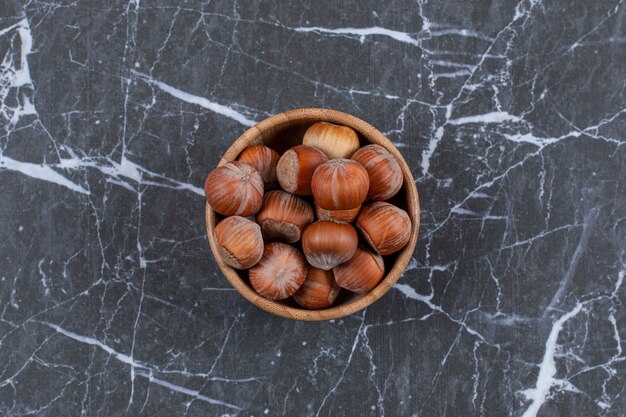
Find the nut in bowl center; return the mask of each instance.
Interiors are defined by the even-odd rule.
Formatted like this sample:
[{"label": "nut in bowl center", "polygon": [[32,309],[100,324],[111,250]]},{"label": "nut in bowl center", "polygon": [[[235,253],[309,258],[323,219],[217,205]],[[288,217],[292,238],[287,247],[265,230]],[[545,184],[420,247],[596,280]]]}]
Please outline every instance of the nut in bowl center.
[{"label": "nut in bowl center", "polygon": [[244,297],[267,312],[290,319],[313,321],[337,319],[359,311],[381,298],[400,277],[412,256],[419,229],[419,197],[410,169],[397,148],[377,129],[355,116],[329,109],[306,108],[284,112],[266,119],[249,129],[234,142],[205,181],[207,233],[212,252],[218,265],[232,286]]}]

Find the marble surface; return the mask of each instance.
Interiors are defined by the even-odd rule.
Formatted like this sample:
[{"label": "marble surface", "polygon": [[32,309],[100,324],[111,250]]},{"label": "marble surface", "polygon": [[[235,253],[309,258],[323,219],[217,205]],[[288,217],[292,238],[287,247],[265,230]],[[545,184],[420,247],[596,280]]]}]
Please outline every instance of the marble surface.
[{"label": "marble surface", "polygon": [[[238,1],[0,1],[0,416],[613,416],[626,415],[626,284],[626,46],[625,1],[476,0],[268,2]],[[254,123],[282,110],[312,106],[340,109],[366,119],[388,135],[412,166],[423,207],[419,243],[405,275],[383,299],[359,314],[327,323],[300,323],[273,317],[254,307],[231,288],[216,267],[205,237],[202,182],[232,140]]]}]

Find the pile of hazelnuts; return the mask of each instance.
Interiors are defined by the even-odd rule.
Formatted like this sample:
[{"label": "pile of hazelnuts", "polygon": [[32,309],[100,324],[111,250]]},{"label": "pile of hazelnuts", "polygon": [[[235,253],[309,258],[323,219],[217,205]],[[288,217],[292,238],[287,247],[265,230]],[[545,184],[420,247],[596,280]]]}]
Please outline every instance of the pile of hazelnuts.
[{"label": "pile of hazelnuts", "polygon": [[204,187],[207,201],[214,211],[226,217],[217,224],[214,230],[220,258],[235,269],[248,270],[250,284],[259,295],[272,300],[283,300],[292,297],[301,307],[319,309],[331,306],[342,288],[360,294],[370,292],[385,276],[384,257],[400,250],[409,242],[412,230],[410,218],[404,210],[386,202],[402,188],[403,174],[395,157],[382,146],[374,144],[361,147],[357,133],[349,127],[319,121],[307,129],[301,144],[290,148],[282,156],[268,146],[254,145],[243,150],[236,160],[220,166],[208,175]]}]

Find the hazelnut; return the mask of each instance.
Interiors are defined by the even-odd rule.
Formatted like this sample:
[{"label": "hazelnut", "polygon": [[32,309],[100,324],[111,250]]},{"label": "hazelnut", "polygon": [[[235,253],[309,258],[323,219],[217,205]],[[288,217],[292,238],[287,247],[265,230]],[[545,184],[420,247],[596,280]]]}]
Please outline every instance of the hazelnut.
[{"label": "hazelnut", "polygon": [[363,208],[357,219],[357,227],[365,239],[378,254],[387,255],[398,251],[404,247],[408,242],[412,233],[411,221],[408,215],[404,210],[385,202],[376,202]]},{"label": "hazelnut", "polygon": [[390,152],[380,145],[372,144],[361,148],[352,155],[352,159],[360,163],[368,173],[370,182],[369,191],[367,197],[369,200],[382,201],[387,200],[396,194],[401,189],[403,181],[403,176],[402,171],[396,159]]},{"label": "hazelnut", "polygon": [[329,160],[323,152],[313,147],[302,145],[297,145],[285,152],[280,159],[277,166],[277,174],[278,180],[281,186],[285,191],[298,195],[311,195],[311,182],[314,171],[320,165]]},{"label": "hazelnut", "polygon": [[302,285],[293,296],[294,300],[300,305],[309,309],[318,309],[330,307],[334,302],[340,292],[340,288],[335,281],[333,271],[327,271],[317,268],[309,267],[306,279]]},{"label": "hazelnut", "polygon": [[334,124],[326,122],[319,122],[310,126],[304,134],[303,144],[314,147],[321,150],[327,155],[329,159],[344,158],[350,158],[353,153],[359,148],[359,138],[355,131],[349,127]]},{"label": "hazelnut", "polygon": [[266,244],[263,255],[260,261],[249,270],[249,276],[250,282],[255,291],[265,298],[272,300],[281,300],[290,297],[298,290],[305,280],[307,275],[307,264],[305,259],[298,249],[292,246],[278,242]]},{"label": "hazelnut", "polygon": [[280,156],[276,151],[266,146],[260,145],[254,145],[248,147],[242,151],[237,160],[248,164],[255,168],[259,173],[265,185],[265,189],[274,189],[278,187],[278,181],[276,173],[276,169]]},{"label": "hazelnut", "polygon": [[239,216],[232,216],[226,218],[216,225],[214,230],[215,236],[218,243],[218,249],[219,255],[224,262],[233,267],[239,269],[248,269],[257,263],[262,257],[264,248],[262,235],[260,226],[252,221]]},{"label": "hazelnut", "polygon": [[344,210],[329,210],[323,209],[315,202],[314,204],[317,217],[318,220],[334,220],[339,222],[352,223],[356,218],[360,212],[361,206],[356,207],[352,209]]},{"label": "hazelnut", "polygon": [[348,224],[331,221],[322,220],[309,225],[305,230],[302,237],[302,248],[307,260],[312,266],[326,270],[329,270],[338,265],[350,259],[353,255],[356,249],[358,242],[358,237],[354,227]]},{"label": "hazelnut", "polygon": [[257,212],[261,206],[264,189],[262,178],[256,169],[245,163],[237,161],[233,161],[218,167],[207,176],[204,186],[207,202],[216,212],[225,216],[239,215],[240,216],[248,216]]},{"label": "hazelnut", "polygon": [[359,294],[363,294],[372,290],[383,278],[385,271],[384,264],[382,256],[359,245],[353,257],[349,260],[333,269],[337,284],[341,287]]},{"label": "hazelnut", "polygon": [[314,218],[313,210],[307,202],[300,198],[283,191],[270,191],[264,195],[262,207],[256,216],[256,220],[261,226],[263,234],[267,239],[274,239],[283,240],[290,243],[300,240],[304,228],[313,222]]},{"label": "hazelnut", "polygon": [[366,169],[355,161],[347,159],[335,159],[319,166],[315,171],[312,181],[311,187],[315,200],[321,208],[328,210],[344,210],[353,209],[361,205],[365,199],[367,195],[369,187],[369,178]]}]

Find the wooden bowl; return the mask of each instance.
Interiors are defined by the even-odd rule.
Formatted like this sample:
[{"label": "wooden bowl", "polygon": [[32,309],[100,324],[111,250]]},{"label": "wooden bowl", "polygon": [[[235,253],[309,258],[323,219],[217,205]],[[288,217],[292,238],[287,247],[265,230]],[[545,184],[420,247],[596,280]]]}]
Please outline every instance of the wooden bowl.
[{"label": "wooden bowl", "polygon": [[[319,108],[304,108],[287,111],[265,119],[242,134],[227,150],[220,161],[219,165],[235,160],[242,150],[253,144],[265,144],[275,149],[281,154],[294,145],[301,143],[304,133],[309,126],[316,122],[325,121],[351,127],[359,134],[362,146],[371,143],[381,145],[394,155],[402,170],[404,178],[403,189],[389,201],[406,210],[412,221],[412,230],[409,242],[402,250],[385,258],[385,267],[387,274],[379,284],[367,294],[359,295],[342,290],[334,305],[329,308],[318,310],[303,309],[290,299],[281,301],[272,301],[259,296],[250,285],[247,276],[247,271],[239,271],[224,263],[219,256],[215,257],[218,265],[231,285],[243,296],[255,305],[272,314],[291,319],[309,321],[317,321],[337,319],[358,312],[382,297],[400,277],[411,258],[417,241],[420,211],[418,193],[410,169],[398,149],[378,130],[364,121],[352,115],[338,111]],[[210,246],[213,254],[218,253],[214,229],[215,225],[223,218],[206,204],[206,224]]]}]

